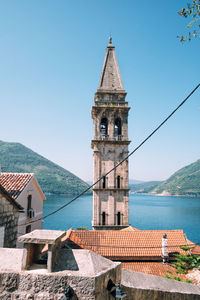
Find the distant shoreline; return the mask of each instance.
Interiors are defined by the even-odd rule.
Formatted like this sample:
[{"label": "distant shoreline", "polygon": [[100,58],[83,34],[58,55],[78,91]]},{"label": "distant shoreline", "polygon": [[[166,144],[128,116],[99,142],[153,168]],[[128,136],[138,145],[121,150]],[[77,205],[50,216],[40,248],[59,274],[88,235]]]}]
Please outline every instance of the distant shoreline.
[{"label": "distant shoreline", "polygon": [[143,192],[145,193],[141,192],[130,192],[130,194],[140,194],[149,195],[156,196],[160,196],[165,197],[163,196],[176,197],[183,197],[196,198],[200,198],[200,195],[190,195],[184,194],[186,195],[181,194],[171,195],[173,194],[165,193],[159,193],[161,194],[157,193],[147,193]]}]

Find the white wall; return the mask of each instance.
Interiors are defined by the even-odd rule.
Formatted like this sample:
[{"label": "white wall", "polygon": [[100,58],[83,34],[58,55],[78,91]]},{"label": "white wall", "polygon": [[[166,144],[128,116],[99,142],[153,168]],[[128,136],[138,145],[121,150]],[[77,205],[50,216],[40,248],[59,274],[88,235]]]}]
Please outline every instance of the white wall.
[{"label": "white wall", "polygon": [[[29,225],[31,225],[31,231],[32,231],[36,229],[42,229],[42,225],[43,221],[38,219],[42,218],[43,214],[43,200],[44,195],[41,195],[38,188],[37,187],[37,183],[36,185],[35,181],[33,177],[31,180],[24,189],[16,200],[24,209],[24,213],[20,213],[19,217],[18,228],[18,237],[26,233],[26,227],[29,223],[30,222],[35,221]],[[34,217],[32,218],[28,218],[27,215],[28,195],[32,195],[32,199],[31,204],[32,202],[31,208],[33,208],[34,212]],[[22,247],[21,243],[17,243],[17,247]]]},{"label": "white wall", "polygon": [[5,230],[3,226],[1,227],[0,228],[0,247],[3,247],[4,245],[4,232]]}]

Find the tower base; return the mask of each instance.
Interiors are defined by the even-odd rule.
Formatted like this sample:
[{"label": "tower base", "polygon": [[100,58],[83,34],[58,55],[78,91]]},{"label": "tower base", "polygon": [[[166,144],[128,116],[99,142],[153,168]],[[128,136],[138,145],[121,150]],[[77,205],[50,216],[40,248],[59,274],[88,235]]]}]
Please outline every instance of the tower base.
[{"label": "tower base", "polygon": [[94,230],[120,230],[128,227],[131,225],[94,225],[92,226]]}]

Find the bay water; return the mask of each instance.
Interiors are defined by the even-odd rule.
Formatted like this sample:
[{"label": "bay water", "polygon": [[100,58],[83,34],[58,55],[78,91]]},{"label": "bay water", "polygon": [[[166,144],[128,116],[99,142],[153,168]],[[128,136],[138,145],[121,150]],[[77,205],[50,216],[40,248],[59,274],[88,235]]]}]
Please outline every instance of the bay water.
[{"label": "bay water", "polygon": [[[160,229],[164,230],[171,229],[183,229],[188,239],[196,243],[200,243],[200,198],[166,196],[158,196],[143,194],[130,194],[129,203],[129,221],[132,226],[140,229],[153,230]],[[79,227],[87,227],[87,229],[92,229],[91,221],[92,219],[92,195],[87,195],[79,198],[60,211],[44,220],[43,229],[67,230],[70,228],[76,229]],[[46,201],[44,201],[44,205],[43,216],[44,216],[50,213],[67,203],[74,198],[74,196],[48,195]]]}]

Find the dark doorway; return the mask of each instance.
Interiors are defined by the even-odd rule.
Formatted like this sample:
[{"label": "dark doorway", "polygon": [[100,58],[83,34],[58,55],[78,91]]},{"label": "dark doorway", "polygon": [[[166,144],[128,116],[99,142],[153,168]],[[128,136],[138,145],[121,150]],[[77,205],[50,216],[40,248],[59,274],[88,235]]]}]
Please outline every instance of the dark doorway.
[{"label": "dark doorway", "polygon": [[117,187],[119,190],[120,186],[120,176],[117,176]]},{"label": "dark doorway", "polygon": [[102,214],[102,225],[105,225],[106,221],[106,215],[104,211]]},{"label": "dark doorway", "polygon": [[103,176],[102,181],[102,187],[105,188],[106,188],[106,178],[107,177]]}]

